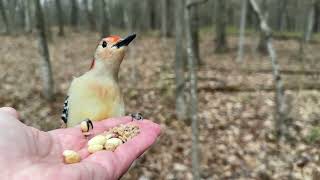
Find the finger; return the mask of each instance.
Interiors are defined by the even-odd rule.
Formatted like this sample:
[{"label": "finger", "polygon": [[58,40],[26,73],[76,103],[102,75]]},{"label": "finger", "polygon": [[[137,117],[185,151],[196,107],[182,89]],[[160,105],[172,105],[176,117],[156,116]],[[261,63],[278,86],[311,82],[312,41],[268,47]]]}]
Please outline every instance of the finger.
[{"label": "finger", "polygon": [[107,151],[100,151],[91,155],[83,161],[92,161],[100,164],[106,168],[106,169],[110,169],[110,166],[114,166],[117,171],[116,173],[119,178],[124,172],[126,172],[135,159],[136,159],[154,143],[160,134],[160,126],[147,120],[137,121],[128,124],[135,124],[139,126],[140,132],[137,136],[123,144],[118,147],[115,152]]},{"label": "finger", "polygon": [[120,166],[121,168],[120,175],[122,175],[122,173],[126,172],[133,162],[136,159],[142,154],[153,144],[154,144],[157,138],[160,134],[161,130],[159,125],[152,122],[150,121],[144,120],[140,122],[135,121],[131,124],[136,124],[139,126],[140,132],[138,135],[131,140],[128,141],[122,145],[117,149],[116,149],[115,153],[119,161]]},{"label": "finger", "polygon": [[82,133],[79,125],[75,126],[76,127],[68,128],[58,129],[51,131],[49,131],[50,134],[61,143],[63,149],[67,149],[78,150],[85,147],[87,142],[89,138],[93,136],[109,129],[120,124],[124,124],[129,122],[132,120],[128,117],[121,117],[119,118],[112,118],[105,120],[93,123],[93,127],[92,134],[90,137],[85,137]]},{"label": "finger", "polygon": [[17,112],[14,108],[10,107],[2,107],[1,109],[0,107],[0,111],[4,112],[16,118],[17,120],[19,117],[19,116]]},{"label": "finger", "polygon": [[[80,147],[75,150],[78,150],[81,157],[83,159],[89,156],[90,154],[87,149],[87,141],[91,138],[98,134],[99,134],[121,124],[125,124],[132,121],[130,117],[122,117],[120,118],[111,118],[107,120],[96,122],[92,125],[94,126],[92,133],[89,137],[85,138],[84,137],[82,133],[81,133],[79,129],[75,128],[79,134],[79,137],[82,138],[79,143],[74,146],[78,147]],[[69,144],[71,146],[72,148],[72,144]],[[67,144],[66,144],[67,147],[69,145]]]}]

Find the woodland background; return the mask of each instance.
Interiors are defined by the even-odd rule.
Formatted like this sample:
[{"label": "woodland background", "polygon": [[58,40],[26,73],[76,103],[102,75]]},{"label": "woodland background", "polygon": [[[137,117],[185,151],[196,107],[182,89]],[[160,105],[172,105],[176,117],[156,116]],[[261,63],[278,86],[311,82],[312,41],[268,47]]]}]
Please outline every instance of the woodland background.
[{"label": "woodland background", "polygon": [[147,118],[161,124],[163,133],[156,144],[142,156],[123,178],[144,180],[155,179],[320,179],[320,109],[319,105],[320,97],[319,69],[320,65],[320,0],[314,0],[65,0],[0,0],[0,106],[12,106],[18,110],[24,123],[45,131],[60,128],[60,115],[67,90],[73,77],[81,75],[88,70],[96,45],[100,38],[112,34],[127,35],[136,31],[137,36],[122,64],[120,75],[120,83],[125,99],[127,112],[141,112]]}]

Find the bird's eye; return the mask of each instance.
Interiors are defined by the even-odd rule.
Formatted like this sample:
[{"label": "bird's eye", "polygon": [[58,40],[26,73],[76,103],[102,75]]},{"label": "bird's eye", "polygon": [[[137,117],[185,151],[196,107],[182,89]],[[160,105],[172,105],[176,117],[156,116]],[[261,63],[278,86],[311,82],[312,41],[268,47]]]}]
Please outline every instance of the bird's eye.
[{"label": "bird's eye", "polygon": [[107,47],[107,42],[105,41],[103,41],[102,46],[103,48]]}]

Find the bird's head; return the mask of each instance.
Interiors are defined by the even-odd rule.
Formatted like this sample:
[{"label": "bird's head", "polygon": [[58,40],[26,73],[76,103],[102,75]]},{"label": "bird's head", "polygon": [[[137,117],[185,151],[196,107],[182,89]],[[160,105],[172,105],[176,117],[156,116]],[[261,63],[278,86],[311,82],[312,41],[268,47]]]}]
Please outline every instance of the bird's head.
[{"label": "bird's head", "polygon": [[107,69],[116,71],[117,72],[123,59],[124,58],[127,47],[134,38],[135,40],[136,34],[133,34],[123,39],[121,37],[113,35],[102,39],[99,43],[96,49],[93,62],[91,66],[91,69],[96,67],[97,66],[103,66],[103,68],[107,68]]}]

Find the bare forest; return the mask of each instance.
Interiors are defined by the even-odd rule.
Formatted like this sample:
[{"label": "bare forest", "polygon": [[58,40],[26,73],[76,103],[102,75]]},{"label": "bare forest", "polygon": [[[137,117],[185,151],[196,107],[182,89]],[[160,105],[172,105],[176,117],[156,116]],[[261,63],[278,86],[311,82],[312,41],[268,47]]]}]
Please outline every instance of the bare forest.
[{"label": "bare forest", "polygon": [[126,36],[135,32],[138,36],[130,46],[120,68],[119,81],[126,108],[126,114],[133,112],[141,112],[144,117],[161,125],[162,133],[157,142],[142,156],[136,162],[122,178],[143,180],[160,179],[228,179],[295,180],[320,179],[320,21],[320,0],[0,0],[0,106],[12,106],[19,112],[21,121],[30,126],[46,131],[60,128],[60,117],[65,97],[72,79],[88,71],[96,47],[101,38],[111,35]]}]

